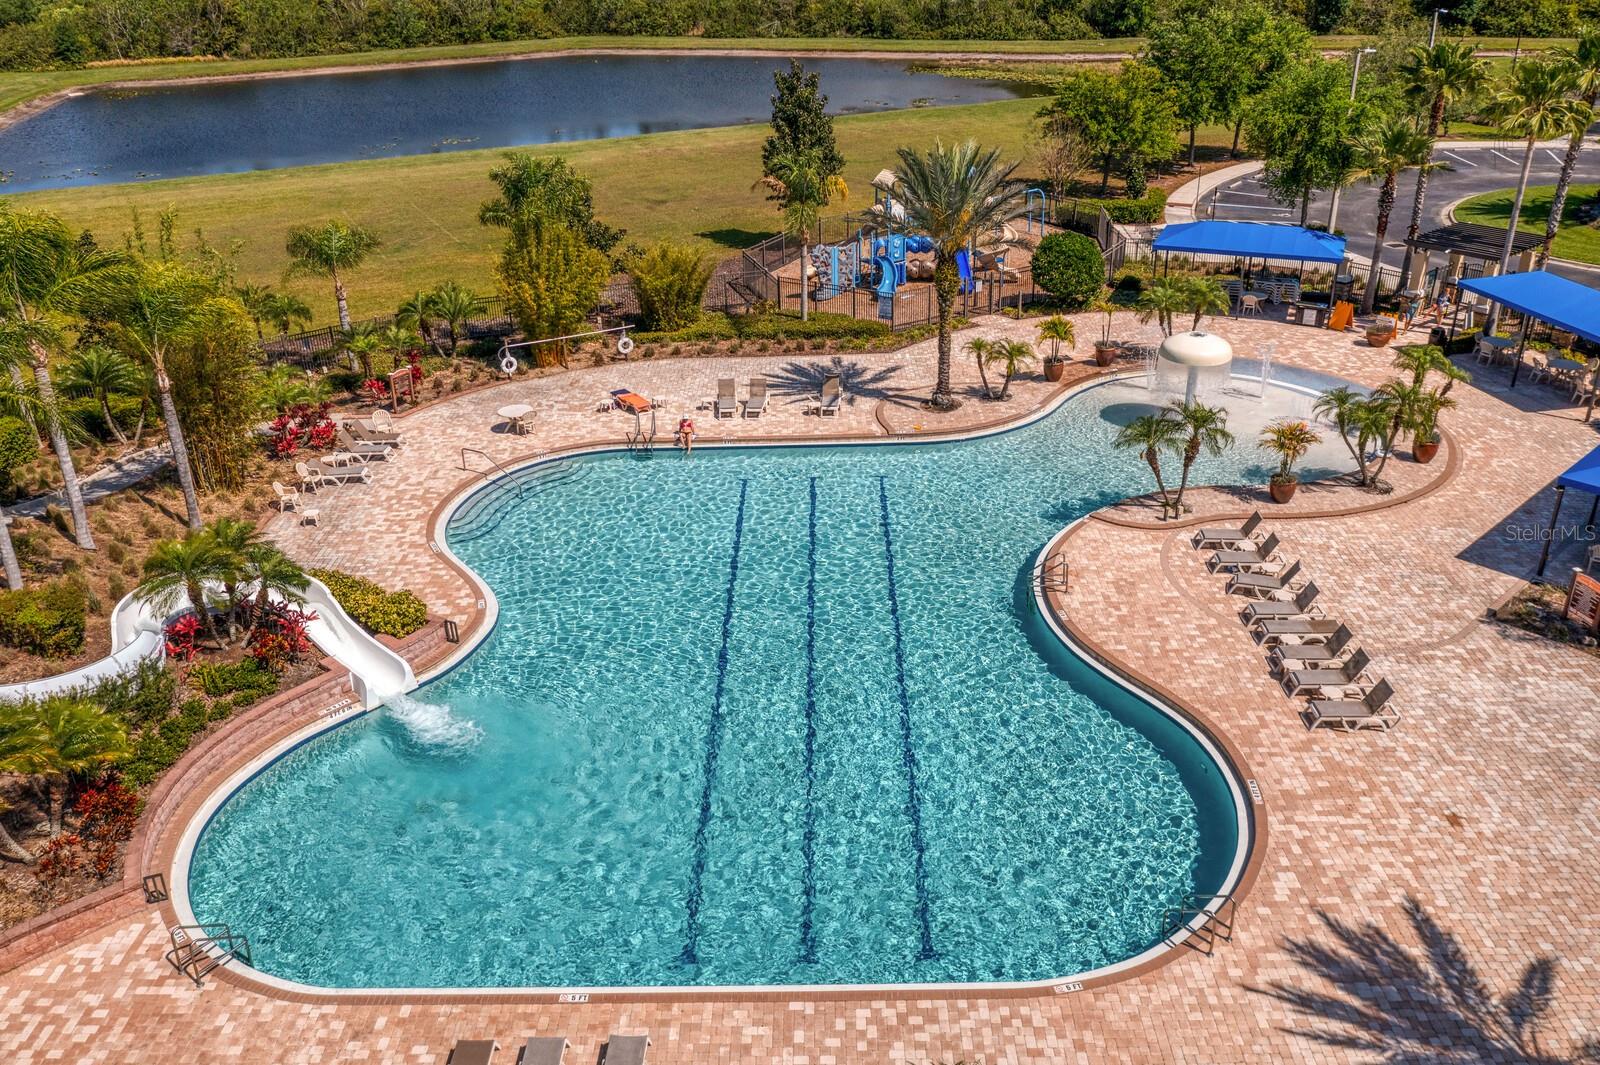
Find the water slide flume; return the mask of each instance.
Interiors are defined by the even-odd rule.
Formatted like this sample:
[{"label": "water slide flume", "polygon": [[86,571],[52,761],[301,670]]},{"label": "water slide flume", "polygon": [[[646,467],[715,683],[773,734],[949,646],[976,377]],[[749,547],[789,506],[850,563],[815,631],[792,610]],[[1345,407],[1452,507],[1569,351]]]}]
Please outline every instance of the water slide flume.
[{"label": "water slide flume", "polygon": [[[307,625],[307,634],[323,652],[348,670],[352,687],[363,708],[373,709],[418,687],[414,673],[408,661],[361,628],[339,605],[326,585],[311,577],[304,593],[304,609],[317,617]],[[72,671],[28,682],[0,686],[0,701],[13,701],[90,687],[104,680],[133,670],[143,659],[165,657],[165,624],[193,608],[185,595],[172,610],[161,612],[132,592],[118,603],[111,616],[113,654]],[[281,597],[268,594],[275,602]]]}]

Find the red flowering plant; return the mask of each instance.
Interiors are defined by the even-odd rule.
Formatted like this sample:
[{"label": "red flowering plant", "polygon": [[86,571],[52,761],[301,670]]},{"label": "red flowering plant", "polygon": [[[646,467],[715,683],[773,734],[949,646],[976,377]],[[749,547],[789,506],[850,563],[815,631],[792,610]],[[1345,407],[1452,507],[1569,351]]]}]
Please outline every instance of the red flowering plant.
[{"label": "red flowering plant", "polygon": [[136,793],[114,780],[101,786],[88,789],[78,796],[75,807],[80,819],[77,835],[87,859],[88,868],[100,881],[108,880],[115,868],[120,854],[120,845],[131,837],[136,826],[140,802]]},{"label": "red flowering plant", "polygon": [[308,624],[318,618],[314,612],[303,612],[281,603],[273,603],[268,606],[264,615],[249,640],[248,653],[261,665],[277,674],[312,648],[312,642],[308,633]]},{"label": "red flowering plant", "polygon": [[34,872],[45,892],[53,895],[59,884],[82,868],[83,858],[80,850],[81,840],[76,834],[61,834],[50,839],[36,861]]},{"label": "red flowering plant", "polygon": [[381,379],[374,377],[364,381],[361,386],[361,392],[369,399],[373,401],[380,401],[388,399],[389,391],[387,384]]},{"label": "red flowering plant", "polygon": [[422,365],[422,355],[420,351],[413,349],[407,355],[408,364],[414,383],[420,384],[424,376],[424,371]]},{"label": "red flowering plant", "polygon": [[165,629],[165,648],[167,655],[184,662],[190,661],[197,652],[197,642],[201,627],[200,619],[194,613],[188,613],[167,625]]},{"label": "red flowering plant", "polygon": [[300,403],[290,405],[268,425],[272,435],[270,447],[274,457],[284,458],[295,454],[300,448],[308,446],[314,449],[326,448],[334,438],[336,428],[329,414],[331,403],[323,402],[318,404]]}]

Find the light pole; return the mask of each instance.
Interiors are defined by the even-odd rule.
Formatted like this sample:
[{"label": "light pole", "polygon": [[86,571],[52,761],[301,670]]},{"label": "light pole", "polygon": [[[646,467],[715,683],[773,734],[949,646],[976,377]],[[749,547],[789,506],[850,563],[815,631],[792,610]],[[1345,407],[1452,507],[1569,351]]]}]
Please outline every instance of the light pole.
[{"label": "light pole", "polygon": [[[1335,231],[1342,187],[1342,175],[1340,180],[1335,182],[1333,189],[1327,226],[1327,230],[1331,235]],[[1354,50],[1354,62],[1350,90],[1350,100],[1355,101],[1361,63],[1363,55],[1376,52],[1375,48],[1367,47]],[[1377,264],[1373,264],[1373,269],[1377,269]]]},{"label": "light pole", "polygon": [[1437,34],[1439,20],[1439,16],[1444,13],[1449,13],[1449,9],[1436,8],[1433,12],[1428,43],[1430,49],[1435,45]]}]

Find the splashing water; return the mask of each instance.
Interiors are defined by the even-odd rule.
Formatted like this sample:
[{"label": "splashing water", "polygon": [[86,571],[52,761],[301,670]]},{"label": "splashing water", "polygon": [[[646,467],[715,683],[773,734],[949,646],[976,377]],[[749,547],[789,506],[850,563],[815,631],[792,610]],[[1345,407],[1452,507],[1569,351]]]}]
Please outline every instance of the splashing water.
[{"label": "splashing water", "polygon": [[483,737],[483,730],[472,721],[455,717],[448,705],[423,702],[406,695],[397,695],[387,699],[388,714],[404,727],[412,740],[423,746],[454,751],[461,751],[476,745]]}]

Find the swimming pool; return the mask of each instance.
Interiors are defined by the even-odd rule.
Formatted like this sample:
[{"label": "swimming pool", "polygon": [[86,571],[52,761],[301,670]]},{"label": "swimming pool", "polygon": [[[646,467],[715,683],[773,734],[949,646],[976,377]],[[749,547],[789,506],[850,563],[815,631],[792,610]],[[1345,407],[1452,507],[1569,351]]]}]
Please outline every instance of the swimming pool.
[{"label": "swimming pool", "polygon": [[[190,904],[200,921],[225,921],[250,936],[257,969],[325,987],[519,987],[929,983],[1041,980],[1115,964],[1157,943],[1167,908],[1221,884],[1237,857],[1238,815],[1226,775],[1189,731],[1068,653],[1032,610],[1028,575],[1036,551],[1068,521],[1147,485],[1142,461],[1106,446],[1120,407],[1092,388],[1033,425],[976,441],[917,445],[771,448],[585,457],[527,473],[521,491],[504,484],[460,508],[448,541],[500,599],[498,627],[460,666],[401,705],[346,724],[282,757],[224,803],[201,835],[189,871]],[[1248,445],[1221,459],[1203,459],[1198,481],[1258,480],[1267,471]]]}]

